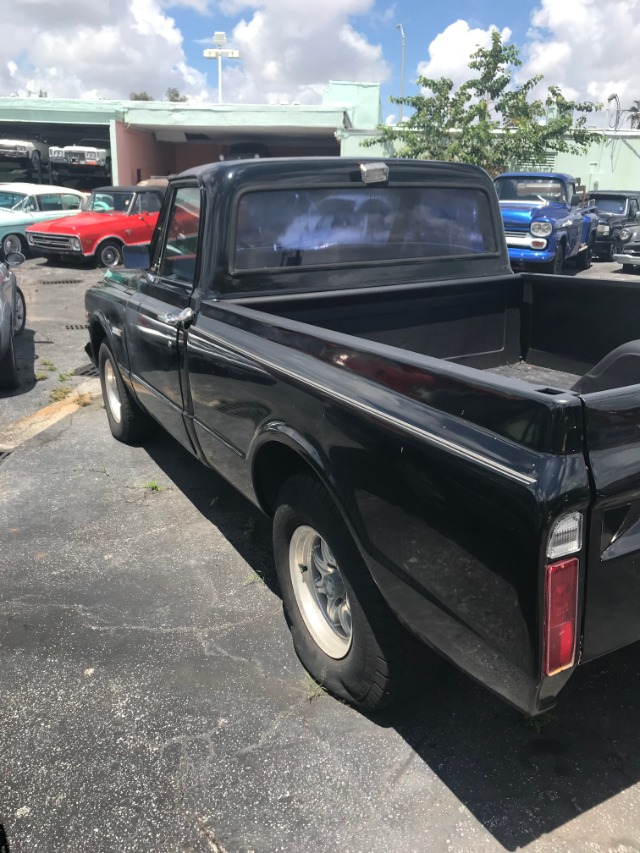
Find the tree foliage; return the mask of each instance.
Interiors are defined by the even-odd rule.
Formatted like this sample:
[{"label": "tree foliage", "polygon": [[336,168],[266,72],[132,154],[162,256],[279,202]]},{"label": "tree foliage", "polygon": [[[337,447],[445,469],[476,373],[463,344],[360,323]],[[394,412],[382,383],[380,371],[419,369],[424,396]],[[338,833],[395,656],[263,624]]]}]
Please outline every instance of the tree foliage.
[{"label": "tree foliage", "polygon": [[629,110],[629,115],[630,125],[632,129],[640,129],[640,100],[634,100],[632,106]]},{"label": "tree foliage", "polygon": [[533,93],[542,79],[541,74],[517,85],[513,79],[515,69],[522,65],[517,47],[503,43],[499,32],[494,29],[490,48],[477,48],[470,60],[471,78],[456,88],[450,79],[418,77],[419,94],[390,100],[413,110],[408,120],[399,126],[380,126],[380,136],[362,143],[369,147],[382,141],[392,144],[400,157],[445,160],[482,165],[492,176],[522,163],[542,160],[549,151],[578,153],[583,151],[596,135],[586,128],[587,115],[600,107],[597,103],[568,101],[557,86],[550,85],[542,98],[534,98]]},{"label": "tree foliage", "polygon": [[173,87],[169,87],[165,94],[165,100],[178,103],[183,103],[188,101],[188,97],[181,94],[177,88]]},{"label": "tree foliage", "polygon": [[155,99],[145,91],[141,91],[139,92],[131,92],[129,98],[132,101],[152,101]]}]

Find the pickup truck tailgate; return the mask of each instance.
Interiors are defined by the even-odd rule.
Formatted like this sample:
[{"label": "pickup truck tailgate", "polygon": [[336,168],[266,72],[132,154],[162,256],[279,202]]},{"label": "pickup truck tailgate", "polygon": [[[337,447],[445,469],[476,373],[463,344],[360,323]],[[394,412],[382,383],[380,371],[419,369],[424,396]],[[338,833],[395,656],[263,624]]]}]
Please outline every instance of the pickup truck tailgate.
[{"label": "pickup truck tailgate", "polygon": [[587,449],[595,490],[595,497],[590,517],[585,600],[583,660],[589,660],[640,639],[640,384],[584,395],[587,429]]}]

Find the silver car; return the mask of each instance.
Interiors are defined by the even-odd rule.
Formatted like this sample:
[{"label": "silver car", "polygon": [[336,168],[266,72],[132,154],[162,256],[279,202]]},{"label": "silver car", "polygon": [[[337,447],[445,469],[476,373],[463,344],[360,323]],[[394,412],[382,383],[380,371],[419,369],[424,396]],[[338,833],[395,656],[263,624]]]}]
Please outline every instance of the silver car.
[{"label": "silver car", "polygon": [[25,259],[24,255],[17,253],[10,253],[0,265],[0,388],[9,390],[17,388],[19,384],[18,372],[15,354],[14,340],[16,336],[21,334],[24,328],[26,320],[26,310],[24,296],[17,284],[16,276],[12,268],[22,263]]}]

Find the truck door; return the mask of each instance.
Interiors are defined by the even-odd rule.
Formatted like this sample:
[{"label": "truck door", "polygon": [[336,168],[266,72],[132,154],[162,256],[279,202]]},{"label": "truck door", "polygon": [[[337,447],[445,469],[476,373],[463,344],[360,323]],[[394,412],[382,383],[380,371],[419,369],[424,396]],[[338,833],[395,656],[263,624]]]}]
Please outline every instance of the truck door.
[{"label": "truck door", "polygon": [[201,206],[200,188],[196,184],[186,182],[172,187],[163,212],[162,238],[157,241],[150,271],[140,277],[141,299],[132,300],[127,310],[127,336],[132,376],[136,391],[146,407],[179,441],[190,448],[190,441],[183,417],[183,392],[181,372],[184,330],[190,319],[192,293],[195,280]]},{"label": "truck door", "polygon": [[590,517],[586,580],[583,660],[589,660],[640,639],[640,384],[585,394],[588,454],[595,490],[595,498]]}]

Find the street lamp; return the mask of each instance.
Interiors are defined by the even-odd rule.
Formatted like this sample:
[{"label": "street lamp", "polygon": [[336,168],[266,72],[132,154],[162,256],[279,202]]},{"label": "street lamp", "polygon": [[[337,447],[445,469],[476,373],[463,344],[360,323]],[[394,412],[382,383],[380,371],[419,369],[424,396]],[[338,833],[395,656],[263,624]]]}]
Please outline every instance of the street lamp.
[{"label": "street lamp", "polygon": [[213,38],[213,42],[216,48],[210,49],[205,49],[202,55],[206,58],[217,58],[218,62],[218,104],[222,104],[222,59],[223,55],[229,59],[231,58],[238,59],[241,53],[237,50],[226,48],[227,39],[225,32],[215,31]]},{"label": "street lamp", "polygon": [[403,112],[403,107],[402,100],[403,96],[404,80],[405,49],[405,35],[402,24],[398,24],[395,26],[399,29],[401,36],[401,68],[400,91],[399,120],[399,124],[402,124]]},{"label": "street lamp", "polygon": [[617,130],[619,126],[621,114],[620,100],[617,94],[613,92],[607,99],[607,104],[611,104],[611,101],[615,101],[616,105],[616,115],[615,120],[614,129]]}]

